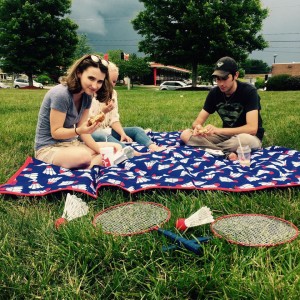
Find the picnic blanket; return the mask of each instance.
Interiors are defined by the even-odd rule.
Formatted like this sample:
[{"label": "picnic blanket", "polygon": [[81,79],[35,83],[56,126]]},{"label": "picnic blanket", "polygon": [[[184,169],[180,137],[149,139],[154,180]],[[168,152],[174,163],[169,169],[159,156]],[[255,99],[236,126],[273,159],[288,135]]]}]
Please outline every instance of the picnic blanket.
[{"label": "picnic blanket", "polygon": [[[45,163],[29,156],[22,167],[4,184],[0,185],[0,194],[10,194],[20,196],[41,196],[60,191],[74,191],[84,193],[96,198],[98,190],[103,187],[117,187],[131,193],[153,189],[179,189],[220,190],[230,192],[247,192],[270,188],[300,186],[300,152],[279,146],[273,146],[252,152],[250,167],[242,167],[238,161],[230,161],[213,155],[200,149],[182,145],[179,138],[180,132],[152,132],[148,133],[157,144],[168,146],[167,150],[134,157],[114,166],[103,168],[105,167],[96,166],[90,170],[84,169],[70,170]],[[136,150],[143,152],[147,149],[140,145],[132,144]]]}]

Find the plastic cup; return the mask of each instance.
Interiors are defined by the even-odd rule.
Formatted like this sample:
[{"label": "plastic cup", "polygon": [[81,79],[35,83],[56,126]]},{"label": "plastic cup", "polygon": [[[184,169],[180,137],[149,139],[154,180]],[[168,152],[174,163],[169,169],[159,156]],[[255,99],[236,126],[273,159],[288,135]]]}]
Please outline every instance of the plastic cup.
[{"label": "plastic cup", "polygon": [[112,147],[103,147],[99,149],[102,157],[102,162],[103,166],[108,167],[114,165],[114,148]]},{"label": "plastic cup", "polygon": [[237,151],[238,159],[240,163],[240,165],[245,166],[246,166],[250,167],[251,163],[251,150],[249,146],[248,145],[246,146],[238,147]]}]

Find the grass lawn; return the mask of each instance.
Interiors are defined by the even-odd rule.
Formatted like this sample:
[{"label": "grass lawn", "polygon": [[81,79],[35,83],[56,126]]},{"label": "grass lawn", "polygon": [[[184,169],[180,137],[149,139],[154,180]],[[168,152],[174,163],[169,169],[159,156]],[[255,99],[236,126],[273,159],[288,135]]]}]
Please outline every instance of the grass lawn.
[{"label": "grass lawn", "polygon": [[[0,195],[0,299],[198,299],[300,299],[300,238],[291,243],[269,248],[253,248],[238,246],[216,238],[203,246],[203,254],[198,256],[189,251],[181,250],[163,252],[160,248],[170,242],[156,232],[130,237],[112,237],[94,229],[91,223],[94,215],[104,208],[128,201],[153,201],[167,206],[172,212],[171,220],[164,227],[175,232],[174,225],[177,218],[188,216],[202,206],[206,205],[212,209],[215,217],[233,213],[261,213],[286,219],[300,227],[300,188],[272,189],[248,193],[155,190],[132,195],[117,189],[104,188],[99,191],[97,200],[83,194],[76,194],[89,204],[90,211],[87,216],[74,220],[57,232],[54,228],[54,221],[63,213],[65,193],[52,194],[46,197],[17,197]],[[188,128],[196,117],[207,95],[207,91],[160,91],[150,88],[138,87],[128,90],[124,87],[118,87],[119,107],[123,126],[135,125],[159,131],[173,131]],[[33,145],[38,112],[45,90],[33,90],[1,89],[0,94],[0,184],[5,183],[20,167],[28,156],[33,156]],[[290,92],[260,92],[264,125],[266,132],[263,146],[279,145],[300,151],[300,91]],[[189,230],[182,235],[187,238],[211,235],[209,224]],[[213,116],[209,122],[220,125],[219,116]]]}]

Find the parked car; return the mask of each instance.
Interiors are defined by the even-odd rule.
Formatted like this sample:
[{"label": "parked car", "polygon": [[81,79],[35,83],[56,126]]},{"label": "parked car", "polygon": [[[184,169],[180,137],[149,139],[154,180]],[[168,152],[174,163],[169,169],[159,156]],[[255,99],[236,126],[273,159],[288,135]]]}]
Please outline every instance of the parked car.
[{"label": "parked car", "polygon": [[191,85],[189,85],[181,81],[165,81],[162,83],[161,84],[159,89],[162,90],[172,90],[183,89],[189,87],[191,87]]},{"label": "parked car", "polygon": [[[29,81],[26,79],[20,78],[16,78],[14,81],[14,85],[13,83],[14,88],[20,88],[29,86]],[[35,81],[34,79],[33,81],[33,85],[34,87],[43,88],[43,84]]]},{"label": "parked car", "polygon": [[10,86],[5,84],[1,82],[0,83],[0,88],[10,88]]}]

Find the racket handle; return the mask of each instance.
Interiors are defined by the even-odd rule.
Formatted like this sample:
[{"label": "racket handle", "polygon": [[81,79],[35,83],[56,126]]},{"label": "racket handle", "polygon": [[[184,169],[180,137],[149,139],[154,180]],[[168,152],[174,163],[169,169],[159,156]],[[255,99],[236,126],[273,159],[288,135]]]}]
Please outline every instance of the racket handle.
[{"label": "racket handle", "polygon": [[199,242],[205,242],[209,240],[211,238],[207,237],[200,237],[194,240],[189,240],[182,237],[170,231],[165,230],[158,228],[157,231],[170,239],[176,243],[179,247],[183,247],[195,253],[196,254],[200,254],[201,252],[201,248],[202,248]]}]

